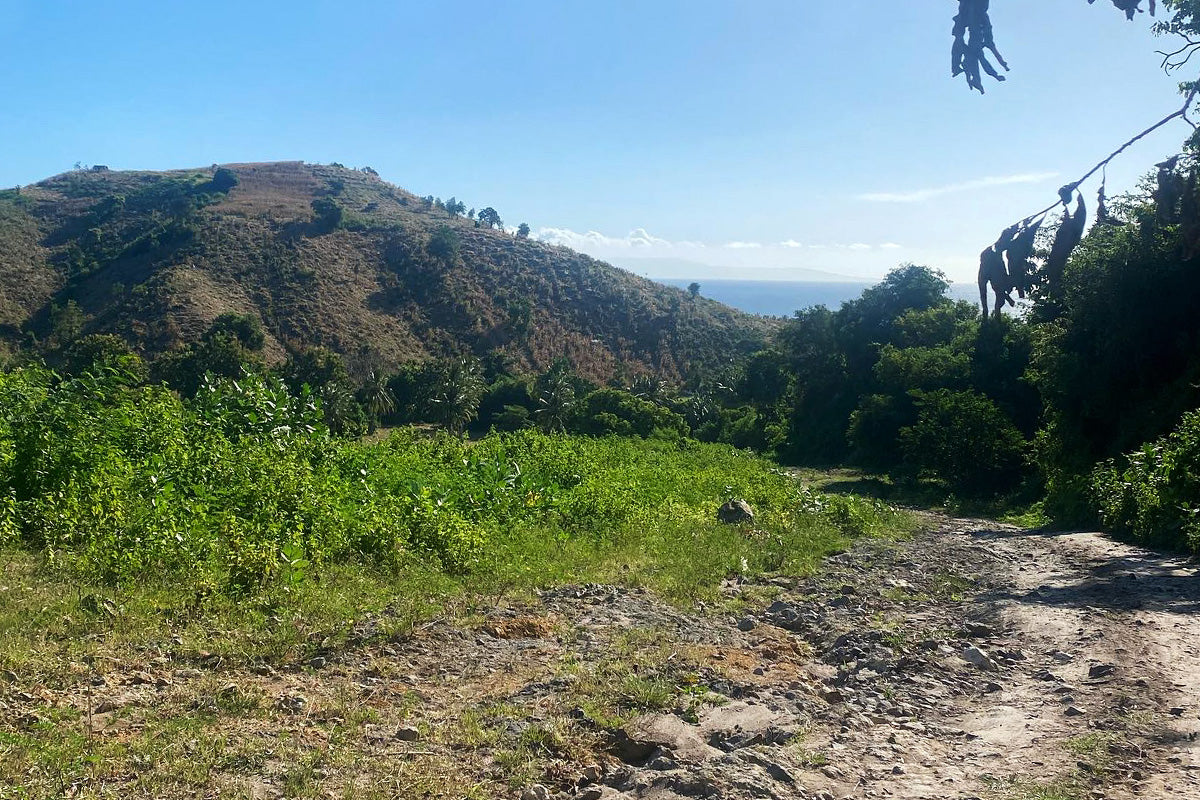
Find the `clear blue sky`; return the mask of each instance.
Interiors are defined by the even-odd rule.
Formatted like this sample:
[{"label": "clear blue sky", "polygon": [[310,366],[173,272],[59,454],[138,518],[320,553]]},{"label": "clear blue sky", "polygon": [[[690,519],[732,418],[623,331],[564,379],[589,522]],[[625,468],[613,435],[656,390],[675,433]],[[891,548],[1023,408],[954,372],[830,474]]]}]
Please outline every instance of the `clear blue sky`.
[{"label": "clear blue sky", "polygon": [[[978,253],[1005,225],[1052,202],[1057,186],[1079,175],[1125,139],[1180,104],[1173,80],[1161,74],[1146,15],[1131,24],[1107,4],[1081,0],[992,0],[998,44],[1013,68],[1006,84],[989,83],[984,98],[949,77],[950,21],[955,5],[947,0],[687,0],[576,0],[332,2],[325,0],[179,3],[0,0],[0,44],[7,64],[0,114],[0,187],[34,182],[83,161],[119,168],[164,169],[224,162],[295,159],[373,166],[385,178],[412,191],[494,206],[509,224],[526,221],[541,235],[619,262],[628,258],[682,259],[718,266],[693,277],[787,277],[807,268],[875,278],[902,261],[925,263],[972,281]],[[1177,149],[1186,132],[1180,123],[1131,151],[1109,170],[1110,190],[1129,188],[1155,161]]]}]

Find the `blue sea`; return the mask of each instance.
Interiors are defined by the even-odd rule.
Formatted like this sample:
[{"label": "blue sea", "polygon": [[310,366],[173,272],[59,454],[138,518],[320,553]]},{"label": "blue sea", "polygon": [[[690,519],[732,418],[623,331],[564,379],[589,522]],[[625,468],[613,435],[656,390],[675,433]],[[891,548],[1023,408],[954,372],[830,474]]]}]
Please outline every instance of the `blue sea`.
[{"label": "blue sea", "polygon": [[[858,298],[864,289],[874,284],[867,282],[784,281],[767,281],[710,279],[697,281],[700,285],[700,295],[750,313],[773,316],[790,316],[797,310],[817,305],[823,305],[836,310],[843,302]],[[946,294],[953,299],[978,303],[978,289],[974,284],[954,283]],[[661,283],[685,289],[692,281],[684,279],[654,279]]]}]

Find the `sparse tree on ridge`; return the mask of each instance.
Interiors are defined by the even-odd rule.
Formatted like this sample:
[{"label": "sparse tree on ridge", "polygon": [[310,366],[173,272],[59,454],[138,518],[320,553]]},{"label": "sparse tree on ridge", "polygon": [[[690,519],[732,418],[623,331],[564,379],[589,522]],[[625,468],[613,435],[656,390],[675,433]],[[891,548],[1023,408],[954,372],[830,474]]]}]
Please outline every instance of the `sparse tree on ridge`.
[{"label": "sparse tree on ridge", "polygon": [[497,228],[503,228],[503,223],[498,213],[493,207],[487,207],[478,212],[478,221],[483,225],[490,229]]},{"label": "sparse tree on ridge", "polygon": [[694,299],[699,296],[700,291],[701,287],[698,282],[693,282],[688,285],[687,290],[692,299]]},{"label": "sparse tree on ridge", "polygon": [[516,238],[523,239],[527,239],[530,234],[530,228],[527,223],[522,222],[518,227],[516,234]]}]

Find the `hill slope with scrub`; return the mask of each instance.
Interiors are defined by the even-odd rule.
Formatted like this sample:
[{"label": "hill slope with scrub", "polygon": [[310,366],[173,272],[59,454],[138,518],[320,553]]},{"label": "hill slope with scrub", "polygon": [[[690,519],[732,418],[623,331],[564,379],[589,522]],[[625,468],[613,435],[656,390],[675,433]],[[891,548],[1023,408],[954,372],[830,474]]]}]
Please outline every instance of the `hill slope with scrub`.
[{"label": "hill slope with scrub", "polygon": [[599,381],[651,372],[673,379],[754,350],[771,326],[770,322],[644,279],[572,251],[504,231],[495,209],[467,210],[460,201],[418,197],[381,180],[372,170],[282,162],[163,172],[118,172],[99,167],[69,172],[27,187],[0,192],[0,336],[11,351],[39,343],[54,345],[90,333],[116,333],[149,358],[200,338],[220,313],[233,312],[260,317],[266,334],[265,355],[273,361],[316,346],[340,353],[353,373],[391,369],[407,361],[461,355],[500,359],[522,370],[537,371],[564,355],[580,374]]}]

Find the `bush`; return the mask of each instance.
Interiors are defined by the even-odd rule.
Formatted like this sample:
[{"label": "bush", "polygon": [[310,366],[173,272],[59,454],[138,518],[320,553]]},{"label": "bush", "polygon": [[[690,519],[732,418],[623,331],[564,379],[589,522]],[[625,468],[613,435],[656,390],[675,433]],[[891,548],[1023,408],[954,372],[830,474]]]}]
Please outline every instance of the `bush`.
[{"label": "bush", "polygon": [[572,428],[579,432],[599,436],[616,434],[626,436],[635,434],[644,438],[656,435],[669,438],[684,436],[689,431],[683,417],[661,406],[618,389],[601,389],[588,394],[579,408]]},{"label": "bush", "polygon": [[432,256],[448,264],[456,260],[460,247],[460,243],[458,235],[453,229],[446,225],[440,225],[432,234],[426,246],[427,252]]},{"label": "bush", "polygon": [[901,449],[906,463],[918,474],[936,478],[953,489],[973,494],[997,494],[1014,488],[1020,481],[1024,464],[1025,443],[1010,419],[987,396],[971,391],[912,392],[917,415],[915,424],[901,428],[899,435]]},{"label": "bush", "polygon": [[238,185],[239,180],[236,174],[230,169],[223,167],[218,167],[214,173],[210,185],[211,191],[219,193],[227,193]]},{"label": "bush", "polygon": [[1102,524],[1119,536],[1145,545],[1200,552],[1200,410],[1185,415],[1174,432],[1124,456],[1104,462],[1093,471],[1087,490],[1090,503]]}]

